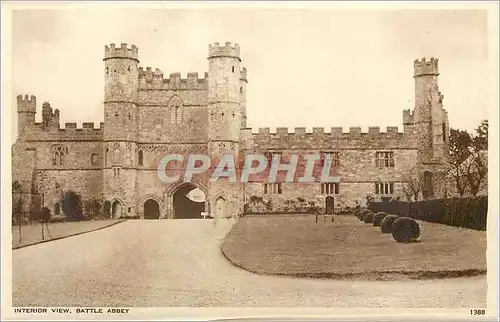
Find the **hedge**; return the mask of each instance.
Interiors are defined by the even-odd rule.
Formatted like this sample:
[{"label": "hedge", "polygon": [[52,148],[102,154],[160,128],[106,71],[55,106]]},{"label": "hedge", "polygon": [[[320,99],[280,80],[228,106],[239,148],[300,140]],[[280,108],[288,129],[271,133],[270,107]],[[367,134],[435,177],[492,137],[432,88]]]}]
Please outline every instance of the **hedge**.
[{"label": "hedge", "polygon": [[395,201],[387,202],[371,202],[367,207],[373,212],[383,212],[400,216],[406,216],[414,219],[453,226],[485,231],[487,226],[488,196],[482,196],[480,197],[459,198],[437,199],[412,202]]}]

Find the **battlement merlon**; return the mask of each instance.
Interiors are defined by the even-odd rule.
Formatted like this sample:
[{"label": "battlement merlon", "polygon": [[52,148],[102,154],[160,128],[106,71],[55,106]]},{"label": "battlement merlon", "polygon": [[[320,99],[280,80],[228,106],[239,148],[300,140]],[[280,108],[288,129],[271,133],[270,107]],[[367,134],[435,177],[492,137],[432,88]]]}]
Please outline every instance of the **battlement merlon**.
[{"label": "battlement merlon", "polygon": [[131,45],[131,48],[128,48],[126,43],[122,43],[120,47],[116,49],[116,45],[113,43],[108,46],[107,44],[105,47],[105,56],[104,61],[110,59],[131,59],[137,61],[139,64],[138,53],[138,49],[135,45]]},{"label": "battlement merlon", "polygon": [[248,82],[247,77],[247,70],[244,66],[240,71],[240,80],[243,81]]},{"label": "battlement merlon", "polygon": [[23,98],[23,95],[18,95],[17,98],[17,109],[18,113],[36,113],[36,96],[32,95],[25,94]]},{"label": "battlement merlon", "polygon": [[425,57],[420,60],[416,59],[414,62],[414,77],[425,76],[434,75],[432,76],[437,76],[439,75],[438,66],[438,59],[433,57],[431,57],[429,61]]},{"label": "battlement merlon", "polygon": [[230,42],[226,42],[224,46],[220,46],[218,42],[216,42],[212,45],[211,43],[209,46],[209,50],[208,59],[218,57],[227,57],[236,58],[241,61],[240,56],[240,49],[239,45],[235,42],[234,47]]}]

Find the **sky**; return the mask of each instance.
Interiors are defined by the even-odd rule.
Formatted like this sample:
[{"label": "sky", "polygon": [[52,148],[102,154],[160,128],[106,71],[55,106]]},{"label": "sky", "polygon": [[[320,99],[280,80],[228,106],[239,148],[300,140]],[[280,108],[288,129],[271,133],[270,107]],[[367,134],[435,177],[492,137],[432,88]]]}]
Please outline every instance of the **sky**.
[{"label": "sky", "polygon": [[[472,131],[487,115],[489,101],[488,84],[488,39],[486,11],[459,10],[353,11],[346,10],[260,9],[129,9],[112,8],[15,10],[12,15],[12,95],[29,93],[37,97],[37,121],[41,120],[41,105],[45,100],[61,112],[61,127],[66,122],[95,122],[103,122],[104,72],[104,45],[111,43],[135,44],[139,49],[140,66],[159,68],[167,78],[170,73],[181,72],[183,79],[189,71],[202,74],[208,70],[207,53],[209,43],[230,41],[240,44],[242,65],[248,69],[247,103],[248,126],[256,132],[259,127],[307,127],[324,127],[328,133],[330,127],[343,126],[346,133],[350,126],[360,126],[364,132],[371,126],[398,126],[402,132],[402,110],[414,107],[413,61],[417,58],[434,56],[439,59],[439,87],[444,96],[444,107],[448,112],[451,127]],[[12,131],[13,139],[17,134],[17,117],[14,111]]]}]

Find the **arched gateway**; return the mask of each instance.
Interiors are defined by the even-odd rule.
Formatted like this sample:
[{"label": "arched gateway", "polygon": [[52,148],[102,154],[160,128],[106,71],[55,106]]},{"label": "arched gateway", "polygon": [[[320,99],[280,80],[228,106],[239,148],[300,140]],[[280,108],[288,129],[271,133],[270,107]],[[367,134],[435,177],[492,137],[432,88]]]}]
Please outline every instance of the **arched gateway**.
[{"label": "arched gateway", "polygon": [[121,217],[122,215],[123,210],[123,206],[121,202],[119,200],[115,200],[112,204],[112,217],[113,219],[117,219]]},{"label": "arched gateway", "polygon": [[176,219],[198,219],[202,218],[202,212],[205,212],[206,206],[206,196],[205,192],[194,184],[189,182],[185,182],[177,187],[169,194],[171,218]]}]

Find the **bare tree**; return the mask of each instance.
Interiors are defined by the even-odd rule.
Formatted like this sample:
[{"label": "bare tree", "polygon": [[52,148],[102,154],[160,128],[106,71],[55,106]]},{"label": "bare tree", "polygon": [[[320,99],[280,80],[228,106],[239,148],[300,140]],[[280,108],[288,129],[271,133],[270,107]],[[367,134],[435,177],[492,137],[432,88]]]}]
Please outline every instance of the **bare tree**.
[{"label": "bare tree", "polygon": [[472,138],[470,134],[466,131],[451,129],[450,132],[450,162],[451,170],[450,174],[452,178],[454,186],[459,196],[463,196],[465,194],[467,186],[467,167],[464,167],[464,162],[470,157],[471,153]]},{"label": "bare tree", "polygon": [[475,197],[479,192],[482,186],[487,179],[487,175],[488,165],[486,155],[482,150],[471,155],[471,158],[465,168],[467,169],[466,178],[471,195]]},{"label": "bare tree", "polygon": [[476,129],[476,135],[472,139],[471,153],[470,160],[467,165],[467,173],[466,177],[469,189],[472,196],[476,196],[479,192],[483,184],[487,183],[488,161],[486,152],[488,148],[488,120],[483,120],[480,125]]},{"label": "bare tree", "polygon": [[422,191],[423,183],[423,177],[415,166],[407,172],[403,176],[404,183],[403,184],[403,191],[408,201],[415,200],[413,201],[418,201],[420,195]]},{"label": "bare tree", "polygon": [[24,220],[23,209],[23,200],[21,195],[20,195],[22,192],[22,188],[20,183],[16,180],[16,181],[12,182],[12,208],[13,218],[15,218],[17,222],[19,231],[19,241],[21,244],[22,240],[22,221]]}]

